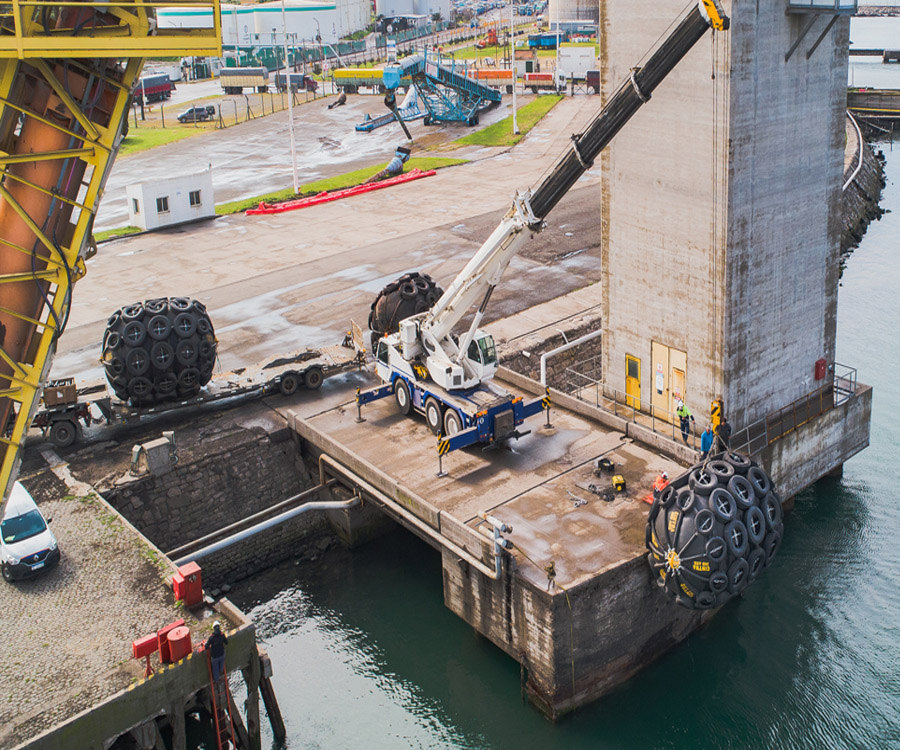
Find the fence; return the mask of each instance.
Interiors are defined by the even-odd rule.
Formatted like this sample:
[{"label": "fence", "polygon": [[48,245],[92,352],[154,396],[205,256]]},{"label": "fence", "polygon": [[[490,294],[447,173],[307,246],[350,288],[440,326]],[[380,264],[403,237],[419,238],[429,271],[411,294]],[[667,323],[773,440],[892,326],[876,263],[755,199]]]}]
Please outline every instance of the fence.
[{"label": "fence", "polygon": [[[826,385],[734,433],[730,440],[730,449],[753,457],[769,445],[853,397],[857,390],[857,370],[838,363],[832,363],[833,380]],[[642,411],[640,400],[602,382],[600,376],[600,354],[566,369],[562,389],[567,393],[634,423],[650,428],[653,432],[677,440],[682,437],[678,416],[669,411],[653,406],[647,411]],[[693,426],[686,443],[695,449],[699,448],[697,429]]]},{"label": "fence", "polygon": [[601,355],[597,355],[565,369],[563,388],[565,392],[628,421],[649,428],[655,433],[668,437],[674,441],[681,440],[694,449],[699,451],[699,432],[693,422],[686,440],[680,428],[680,420],[676,414],[651,405],[649,412],[641,411],[642,401],[604,383],[600,380],[600,365]]}]

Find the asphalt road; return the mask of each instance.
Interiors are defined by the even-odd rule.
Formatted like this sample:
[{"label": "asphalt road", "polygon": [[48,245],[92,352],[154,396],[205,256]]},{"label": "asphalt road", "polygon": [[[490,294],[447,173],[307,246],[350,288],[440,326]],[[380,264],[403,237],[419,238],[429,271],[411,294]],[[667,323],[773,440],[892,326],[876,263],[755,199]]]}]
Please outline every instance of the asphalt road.
[{"label": "asphalt road", "polygon": [[[382,286],[409,270],[423,270],[446,286],[491,232],[517,191],[529,187],[556,158],[593,108],[578,97],[564,101],[510,153],[493,152],[477,161],[440,171],[437,176],[361,196],[280,215],[247,217],[243,214],[101,244],[99,254],[88,263],[88,276],[76,288],[69,326],[60,342],[52,377],[74,376],[83,381],[100,378],[99,346],[108,316],[123,304],[158,296],[192,296],[207,303],[219,341],[220,366],[226,370],[303,347],[338,343],[352,319],[365,326],[370,304]],[[513,313],[600,280],[599,229],[599,167],[585,175],[583,184],[569,194],[551,215],[548,229],[530,241],[509,267],[488,308],[488,320]]]},{"label": "asphalt road", "polygon": [[[126,185],[199,172],[211,167],[216,204],[242,199],[290,187],[292,183],[292,171],[288,112],[284,111],[207,133],[118,159],[113,166],[95,222],[96,231],[129,225]],[[330,110],[326,106],[335,98],[311,100],[294,109],[295,137],[299,180],[301,184],[390,160],[396,146],[406,144],[406,139],[396,122],[369,133],[355,131],[355,127],[368,114],[375,118],[387,112],[380,95],[349,95],[347,105]],[[464,125],[424,126],[421,119],[408,124],[414,139],[414,151],[452,140],[469,131]],[[247,97],[224,97],[210,102],[220,106],[226,123],[234,122],[234,112],[245,118],[248,104],[258,116],[264,100],[267,111],[271,104],[269,95],[254,94]],[[508,115],[510,105],[507,96],[500,106],[486,111],[480,117],[484,127]],[[183,107],[166,104],[174,128],[192,128],[192,124],[178,124],[173,118]],[[534,98],[522,96],[518,107]],[[273,95],[277,106],[279,95]]]}]

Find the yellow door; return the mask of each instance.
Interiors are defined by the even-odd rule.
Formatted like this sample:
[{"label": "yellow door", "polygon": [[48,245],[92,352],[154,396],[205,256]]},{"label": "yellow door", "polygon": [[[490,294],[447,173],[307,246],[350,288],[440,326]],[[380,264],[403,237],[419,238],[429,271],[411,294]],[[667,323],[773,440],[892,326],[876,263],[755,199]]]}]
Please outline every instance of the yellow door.
[{"label": "yellow door", "polygon": [[685,386],[685,374],[683,370],[673,367],[671,377],[671,387],[674,411],[677,407],[678,402],[684,400]]},{"label": "yellow door", "polygon": [[640,411],[641,405],[640,399],[641,395],[640,364],[640,359],[626,354],[626,404]]}]

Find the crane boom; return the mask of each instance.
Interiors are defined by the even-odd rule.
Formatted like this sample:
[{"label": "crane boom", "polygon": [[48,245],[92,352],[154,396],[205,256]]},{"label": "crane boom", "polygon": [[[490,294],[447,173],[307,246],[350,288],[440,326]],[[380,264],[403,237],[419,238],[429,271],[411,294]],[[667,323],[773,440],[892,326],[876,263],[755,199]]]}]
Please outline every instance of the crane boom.
[{"label": "crane boom", "polygon": [[[405,358],[410,359],[423,355],[422,347],[416,344],[411,327],[415,328],[424,345],[428,372],[444,387],[464,387],[471,387],[491,376],[495,370],[480,368],[468,360],[469,348],[478,333],[478,327],[492,292],[509,263],[527,237],[542,230],[547,215],[593,163],[599,154],[632,117],[651,97],[656,88],[709,29],[726,30],[730,22],[716,0],[701,0],[682,19],[642,67],[633,69],[629,78],[612,96],[583,132],[573,136],[570,147],[544,180],[532,191],[517,195],[512,206],[495,230],[430,310],[400,323]],[[453,328],[477,303],[478,307],[471,326],[461,341],[455,342],[450,334]]]}]

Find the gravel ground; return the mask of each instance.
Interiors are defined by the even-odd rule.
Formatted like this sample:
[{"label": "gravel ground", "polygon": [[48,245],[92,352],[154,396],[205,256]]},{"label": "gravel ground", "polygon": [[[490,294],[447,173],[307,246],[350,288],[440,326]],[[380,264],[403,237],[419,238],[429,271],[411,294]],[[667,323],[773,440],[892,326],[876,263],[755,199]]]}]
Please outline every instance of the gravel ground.
[{"label": "gravel ground", "polygon": [[158,564],[154,551],[98,498],[78,494],[48,468],[32,475],[23,482],[35,498],[58,539],[62,555],[60,565],[38,577],[10,584],[0,581],[0,609],[5,627],[0,643],[0,748],[12,747],[127,687],[133,680],[143,674],[143,666],[131,658],[131,641],[183,616],[191,629],[194,644],[208,627],[175,605],[172,593],[163,580],[165,569]]}]

